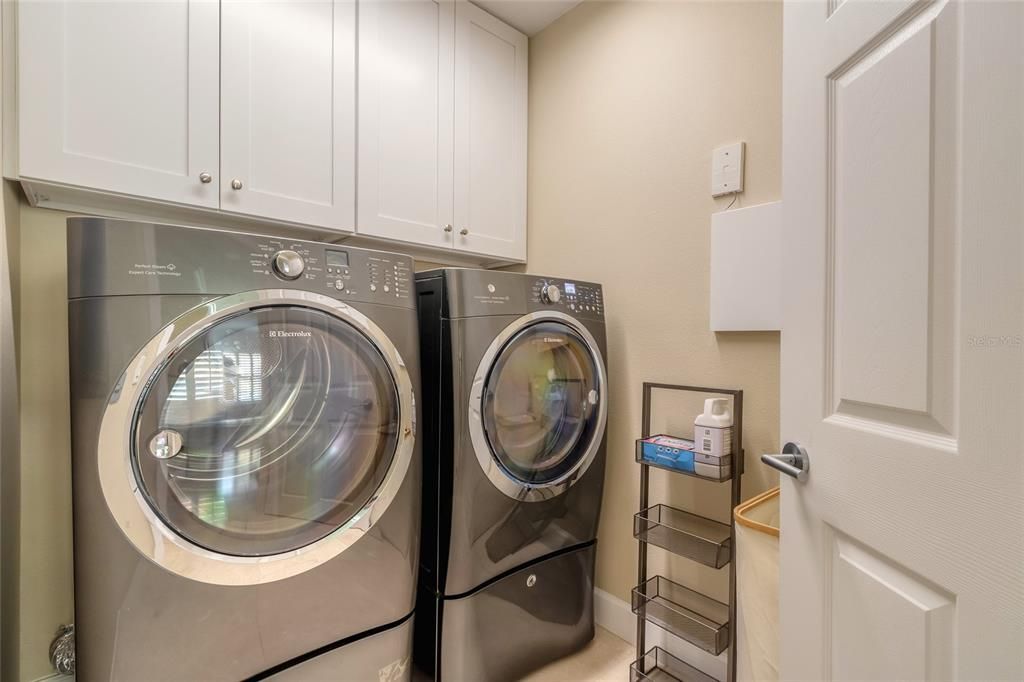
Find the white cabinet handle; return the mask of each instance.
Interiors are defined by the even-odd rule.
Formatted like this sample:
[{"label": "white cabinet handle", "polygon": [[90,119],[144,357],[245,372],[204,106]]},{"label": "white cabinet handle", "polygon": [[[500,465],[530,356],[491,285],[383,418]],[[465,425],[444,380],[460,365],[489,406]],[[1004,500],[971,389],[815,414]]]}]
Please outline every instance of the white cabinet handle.
[{"label": "white cabinet handle", "polygon": [[242,189],[243,185],[242,181],[238,179],[233,179],[230,184],[231,188],[234,190],[238,190]]},{"label": "white cabinet handle", "polygon": [[208,184],[212,182],[212,175],[208,172],[203,172],[199,173],[199,178],[200,182],[204,184]]},{"label": "white cabinet handle", "polygon": [[469,229],[464,227],[460,229],[460,235],[465,236],[469,234]]},{"label": "white cabinet handle", "polygon": [[443,227],[444,232],[449,233],[453,232],[453,226],[450,224],[445,224]]}]

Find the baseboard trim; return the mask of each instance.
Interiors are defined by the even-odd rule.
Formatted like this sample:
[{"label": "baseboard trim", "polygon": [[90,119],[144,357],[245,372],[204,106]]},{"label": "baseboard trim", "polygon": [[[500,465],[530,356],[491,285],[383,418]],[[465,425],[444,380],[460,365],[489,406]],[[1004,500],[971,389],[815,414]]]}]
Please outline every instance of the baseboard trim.
[{"label": "baseboard trim", "polygon": [[75,682],[75,677],[73,674],[69,675],[65,675],[55,672],[32,680],[31,682],[46,682],[59,680],[61,682]]},{"label": "baseboard trim", "polygon": [[[728,650],[716,657],[652,624],[647,622],[645,636],[648,650],[655,646],[659,646],[684,661],[717,679],[726,679],[728,663]],[[599,588],[594,589],[595,620],[596,624],[634,646],[636,641],[636,617],[632,612],[630,604]]]},{"label": "baseboard trim", "polygon": [[629,643],[635,646],[636,632],[636,618],[628,603],[599,588],[594,589],[594,607],[596,624]]}]

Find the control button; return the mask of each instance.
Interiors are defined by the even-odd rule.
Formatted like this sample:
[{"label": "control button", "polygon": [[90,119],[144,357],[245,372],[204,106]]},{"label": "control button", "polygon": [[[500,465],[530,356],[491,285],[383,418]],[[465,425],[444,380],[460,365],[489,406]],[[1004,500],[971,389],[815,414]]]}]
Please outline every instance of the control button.
[{"label": "control button", "polygon": [[558,303],[561,297],[561,292],[556,285],[550,284],[552,285],[546,285],[542,288],[541,295],[543,302],[551,304]]},{"label": "control button", "polygon": [[369,287],[371,292],[375,292],[377,289],[377,288],[376,284],[372,284],[372,282]]},{"label": "control button", "polygon": [[383,288],[384,292],[386,293],[390,292],[390,288],[386,283]]},{"label": "control button", "polygon": [[344,290],[345,286],[343,280],[339,279],[335,281],[334,285],[336,289],[340,291]]},{"label": "control button", "polygon": [[275,254],[272,261],[274,272],[280,277],[287,280],[294,280],[300,277],[303,273],[305,269],[305,264],[301,256],[293,250],[281,250]]}]

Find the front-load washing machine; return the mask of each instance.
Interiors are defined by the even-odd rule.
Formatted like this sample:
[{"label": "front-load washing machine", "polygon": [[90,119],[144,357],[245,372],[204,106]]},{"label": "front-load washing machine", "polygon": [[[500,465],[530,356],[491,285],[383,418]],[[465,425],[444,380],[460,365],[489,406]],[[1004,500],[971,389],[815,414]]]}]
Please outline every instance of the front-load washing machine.
[{"label": "front-load washing machine", "polygon": [[93,218],[68,219],[69,300],[77,663],[79,680],[400,680],[409,678],[419,527],[420,464],[415,399],[419,383],[413,264],[406,256],[282,238]]},{"label": "front-load washing machine", "polygon": [[594,283],[513,273],[462,269],[442,269],[417,274],[424,398],[424,513],[414,656],[418,668],[441,679],[476,681],[515,680],[529,671],[579,649],[593,637],[593,575],[595,546],[603,486],[607,408],[605,313],[601,286]]}]

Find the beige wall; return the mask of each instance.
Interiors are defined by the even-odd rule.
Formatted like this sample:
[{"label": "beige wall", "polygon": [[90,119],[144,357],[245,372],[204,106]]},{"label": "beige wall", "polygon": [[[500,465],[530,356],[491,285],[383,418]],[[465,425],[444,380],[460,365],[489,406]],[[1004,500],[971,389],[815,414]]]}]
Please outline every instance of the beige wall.
[{"label": "beige wall", "polygon": [[[780,198],[781,90],[781,4],[764,2],[586,2],[563,16],[531,41],[529,136],[529,271],[598,281],[604,283],[608,322],[611,391],[606,486],[599,541],[597,585],[624,600],[636,581],[636,549],[631,526],[638,499],[638,469],[632,455],[641,420],[641,383],[646,380],[740,388],[745,391],[745,438],[748,472],[743,481],[745,497],[775,484],[756,457],[778,446],[778,333],[713,333],[709,331],[709,216],[729,203],[709,197],[711,149],[739,139],[747,142],[746,190],[736,205],[751,205]],[[657,472],[651,486],[666,501],[728,520],[727,487]],[[689,434],[699,401],[661,401],[656,428]],[[725,576],[680,562],[665,570],[725,597]]]},{"label": "beige wall", "polygon": [[[13,622],[5,622],[5,637],[11,637],[4,652],[4,680],[34,680],[53,673],[48,660],[48,648],[59,624],[73,621],[73,580],[71,514],[65,221],[67,213],[33,208],[19,201],[14,215],[19,224],[19,276],[16,290],[18,314],[17,324],[20,415],[20,511],[16,605],[5,602],[4,609],[15,608]],[[4,197],[9,201],[18,199],[13,188]]]},{"label": "beige wall", "polygon": [[18,612],[20,536],[20,480],[18,388],[16,365],[16,327],[18,295],[18,260],[20,251],[18,243],[19,209],[16,193],[0,181],[1,196],[0,225],[0,680],[17,680]]}]

